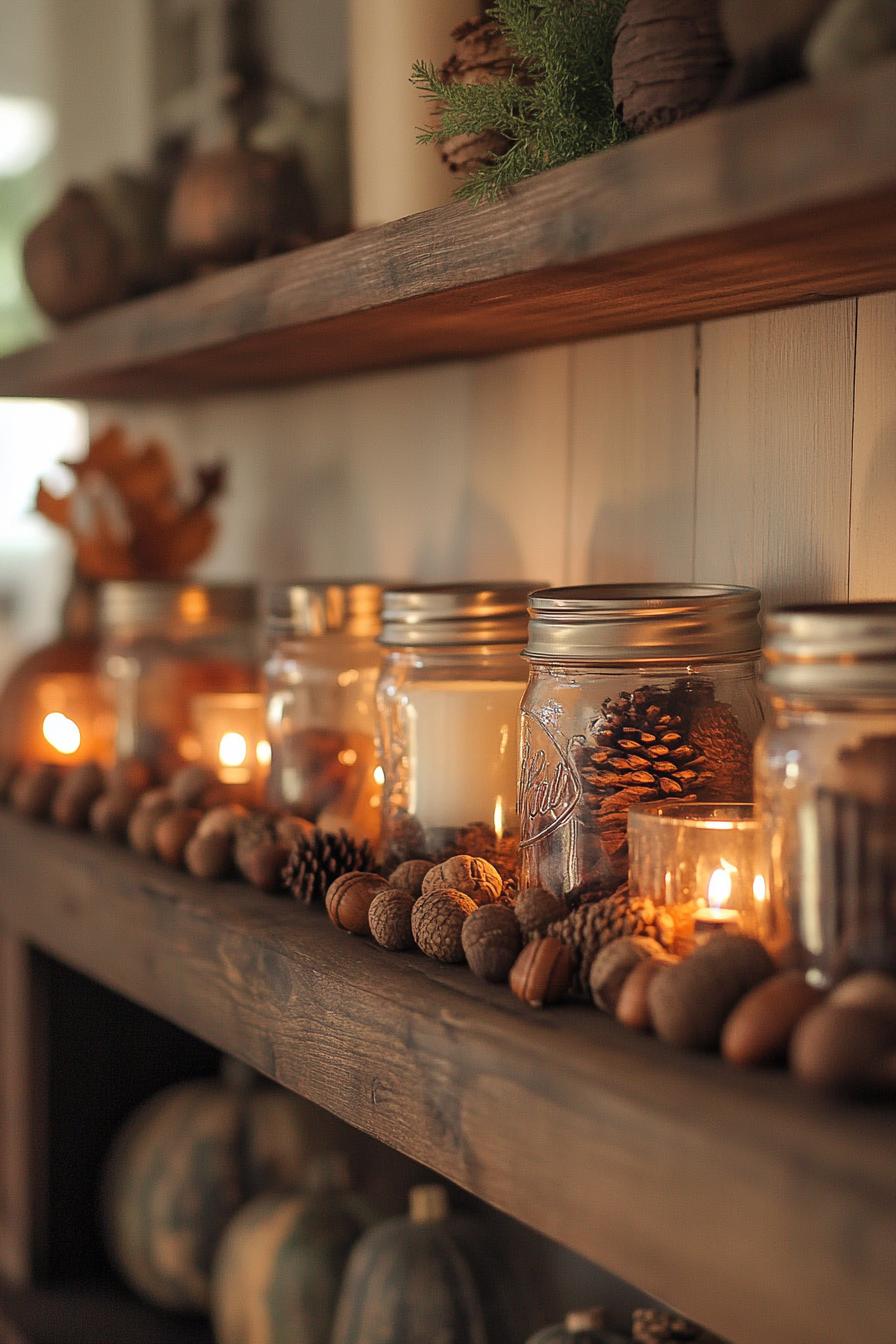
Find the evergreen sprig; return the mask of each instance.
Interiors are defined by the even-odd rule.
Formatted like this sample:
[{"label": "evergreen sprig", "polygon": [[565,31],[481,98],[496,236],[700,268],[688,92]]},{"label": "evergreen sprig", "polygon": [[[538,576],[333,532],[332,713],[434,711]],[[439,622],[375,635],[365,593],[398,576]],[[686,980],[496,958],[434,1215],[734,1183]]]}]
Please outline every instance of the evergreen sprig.
[{"label": "evergreen sprig", "polygon": [[524,178],[619,142],[626,135],[614,109],[611,68],[614,32],[627,0],[496,0],[488,14],[502,30],[519,63],[508,77],[486,84],[446,83],[434,65],[419,61],[413,68],[412,81],[425,98],[438,106],[439,125],[419,130],[418,143],[440,142],[459,135],[497,131],[511,143],[509,149],[475,171],[454,193],[475,203],[495,199],[512,184]]}]

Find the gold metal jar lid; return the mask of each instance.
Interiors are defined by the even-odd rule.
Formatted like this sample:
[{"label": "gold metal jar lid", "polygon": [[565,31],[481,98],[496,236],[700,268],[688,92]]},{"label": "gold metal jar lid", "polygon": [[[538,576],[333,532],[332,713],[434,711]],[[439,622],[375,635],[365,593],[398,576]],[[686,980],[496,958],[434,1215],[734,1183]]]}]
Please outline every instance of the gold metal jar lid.
[{"label": "gold metal jar lid", "polygon": [[266,627],[271,634],[284,634],[299,638],[313,637],[340,632],[362,637],[376,637],[380,631],[383,584],[371,581],[315,580],[303,583],[270,585],[263,593],[263,608]]},{"label": "gold metal jar lid", "polygon": [[705,662],[733,656],[758,654],[760,643],[759,611],[761,598],[757,588],[688,584],[652,583],[629,585],[595,585],[545,589],[531,593],[529,605],[530,622],[526,656],[534,660],[596,664],[645,663],[670,661]]},{"label": "gold metal jar lid", "polygon": [[104,583],[100,589],[99,614],[101,627],[107,634],[138,635],[145,630],[161,630],[189,634],[192,630],[198,635],[239,625],[255,623],[257,607],[256,591],[253,585],[232,583],[204,583],[189,581],[122,580]]},{"label": "gold metal jar lid", "polygon": [[477,646],[510,645],[522,650],[527,632],[527,598],[534,585],[525,583],[501,583],[487,584],[460,583],[388,589],[383,596],[383,627],[379,642],[388,647],[407,648],[442,646]]},{"label": "gold metal jar lid", "polygon": [[785,693],[826,694],[876,693],[886,695],[896,693],[896,602],[871,602],[797,606],[773,612],[767,617],[763,650],[763,680],[768,689]]}]

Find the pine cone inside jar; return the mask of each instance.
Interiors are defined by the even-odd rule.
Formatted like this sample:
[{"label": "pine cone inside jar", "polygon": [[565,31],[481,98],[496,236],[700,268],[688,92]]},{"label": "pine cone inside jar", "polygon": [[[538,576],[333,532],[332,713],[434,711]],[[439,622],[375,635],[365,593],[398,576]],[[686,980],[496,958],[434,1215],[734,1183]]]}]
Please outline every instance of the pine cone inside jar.
[{"label": "pine cone inside jar", "polygon": [[734,712],[728,704],[714,703],[697,710],[690,722],[690,742],[704,757],[707,776],[706,786],[701,791],[702,799],[711,802],[750,801],[752,796],[753,751],[750,743],[743,731]]},{"label": "pine cone inside jar", "polygon": [[323,901],[328,888],[339,877],[349,873],[372,873],[376,871],[375,856],[368,840],[357,841],[344,830],[334,833],[315,829],[309,836],[300,838],[293,847],[283,871],[284,884],[296,899],[306,904]]},{"label": "pine cone inside jar", "polygon": [[[443,82],[482,85],[510,77],[520,64],[511,51],[501,27],[491,18],[472,19],[458,26],[452,33],[455,49],[452,55],[441,67],[440,76]],[[466,176],[505,153],[511,143],[502,133],[487,129],[477,133],[467,133],[451,137],[440,144],[439,148],[443,162],[453,174]]]},{"label": "pine cone inside jar", "polygon": [[590,999],[589,981],[592,964],[601,948],[621,937],[631,936],[652,938],[664,948],[670,949],[674,940],[674,927],[666,912],[656,907],[651,899],[631,897],[626,883],[615,892],[602,900],[583,905],[549,927],[547,933],[569,945],[573,953],[575,971],[573,988],[578,997]]},{"label": "pine cone inside jar", "polygon": [[628,811],[633,804],[663,800],[683,802],[696,801],[712,777],[700,748],[690,741],[682,714],[677,712],[673,692],[647,685],[604,701],[601,713],[589,727],[589,740],[577,750],[577,763],[582,784],[583,803],[593,819],[609,869],[621,881],[626,878],[628,858],[627,831]]},{"label": "pine cone inside jar", "polygon": [[408,861],[415,860],[425,860],[436,861],[429,851],[424,828],[414,815],[403,810],[396,810],[386,819],[383,836],[383,869],[389,871]]}]

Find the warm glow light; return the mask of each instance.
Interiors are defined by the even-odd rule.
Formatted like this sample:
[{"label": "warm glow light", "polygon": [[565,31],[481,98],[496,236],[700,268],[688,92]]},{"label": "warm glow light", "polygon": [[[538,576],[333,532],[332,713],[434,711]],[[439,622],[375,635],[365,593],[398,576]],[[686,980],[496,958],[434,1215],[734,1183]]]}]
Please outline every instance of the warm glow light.
[{"label": "warm glow light", "polygon": [[752,888],[754,899],[758,902],[764,902],[767,898],[767,889],[765,880],[762,875],[755,875]]},{"label": "warm glow light", "polygon": [[265,768],[270,765],[272,757],[272,751],[270,742],[262,738],[256,745],[255,753],[257,763]]},{"label": "warm glow light", "polygon": [[220,762],[222,766],[232,768],[241,766],[245,763],[248,753],[248,747],[245,737],[237,732],[230,731],[223,734],[220,740],[218,752]]},{"label": "warm glow light", "polygon": [[42,728],[43,734],[46,740],[55,750],[64,755],[70,755],[77,752],[81,744],[81,734],[77,724],[72,720],[60,712],[51,712],[43,718]]},{"label": "warm glow light", "polygon": [[373,771],[373,777],[376,783],[382,786],[385,782],[385,773],[383,767],[377,764]]},{"label": "warm glow light", "polygon": [[351,766],[357,762],[357,752],[351,748],[346,748],[338,753],[337,759],[342,765]]},{"label": "warm glow light", "polygon": [[494,830],[496,838],[501,839],[503,836],[503,804],[501,796],[498,796],[495,804],[493,822],[494,820]]},{"label": "warm glow light", "polygon": [[732,892],[732,880],[730,872],[723,868],[714,870],[710,878],[707,891],[707,902],[710,907],[718,909],[727,904]]},{"label": "warm glow light", "polygon": [[347,669],[337,674],[337,682],[340,687],[347,687],[357,682],[360,676],[360,672],[356,669]]},{"label": "warm glow light", "polygon": [[179,598],[178,605],[181,618],[188,624],[200,624],[207,619],[209,612],[209,599],[205,590],[197,587],[190,587],[183,590]]}]

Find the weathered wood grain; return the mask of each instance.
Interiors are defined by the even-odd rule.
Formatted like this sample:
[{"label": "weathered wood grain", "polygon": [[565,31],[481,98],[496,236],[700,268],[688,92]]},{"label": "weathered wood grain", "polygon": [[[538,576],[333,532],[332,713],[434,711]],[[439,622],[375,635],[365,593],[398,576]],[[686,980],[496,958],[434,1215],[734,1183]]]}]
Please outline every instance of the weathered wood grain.
[{"label": "weathered wood grain", "polygon": [[0,1344],[211,1344],[212,1334],[207,1322],[182,1318],[148,1308],[120,1290],[65,1286],[50,1288],[18,1289],[0,1280]]},{"label": "weathered wood grain", "polygon": [[476,210],[459,203],[222,274],[88,318],[42,346],[0,360],[0,393],[11,395],[142,396],[262,385],[386,365],[495,352],[896,286],[896,126],[891,104],[896,61],[890,60],[835,82],[797,87],[741,107],[722,110],[529,180],[497,204]]},{"label": "weathered wood grain", "polygon": [[22,936],[201,1036],[533,1226],[689,1313],[739,1344],[808,1344],[861,1337],[863,1344],[891,1344],[896,1295],[892,1270],[896,1220],[896,1135],[891,1112],[827,1107],[774,1074],[733,1072],[714,1059],[681,1054],[624,1031],[587,1009],[530,1012],[503,990],[482,985],[462,968],[442,968],[415,955],[393,955],[335,931],[322,914],[233,885],[202,884],[92,840],[29,825],[0,816],[0,918]]},{"label": "weathered wood grain", "polygon": [[36,1256],[42,1248],[46,1178],[46,1111],[45,1104],[46,1070],[45,1047],[46,1017],[40,977],[34,972],[27,943],[0,928],[0,1274],[13,1283],[22,1284],[29,1282]]}]

